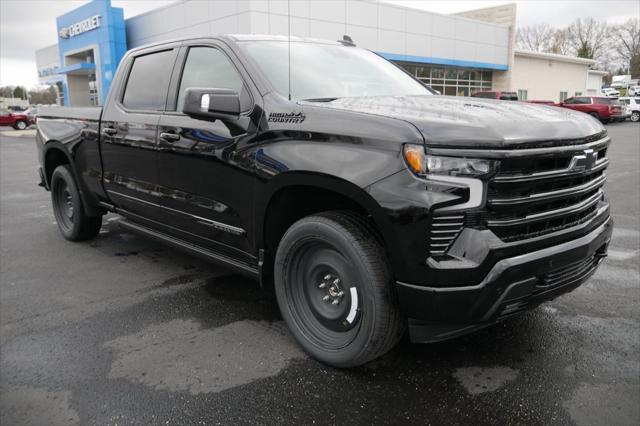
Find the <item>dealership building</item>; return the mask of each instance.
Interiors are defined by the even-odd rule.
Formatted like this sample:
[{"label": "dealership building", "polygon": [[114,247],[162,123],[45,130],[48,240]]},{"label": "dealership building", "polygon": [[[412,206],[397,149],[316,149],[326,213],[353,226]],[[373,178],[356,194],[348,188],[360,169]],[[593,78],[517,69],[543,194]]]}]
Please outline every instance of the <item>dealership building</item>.
[{"label": "dealership building", "polygon": [[60,104],[77,106],[98,105],[104,103],[117,67],[127,49],[165,40],[226,34],[274,34],[337,40],[348,34],[357,45],[373,51],[396,63],[444,95],[467,96],[479,91],[516,91],[521,99],[558,101],[574,95],[599,94],[603,72],[590,70],[595,61],[565,56],[515,50],[516,5],[512,4],[447,15],[389,4],[382,1],[356,0],[219,0],[213,1],[183,0],[125,20],[122,8],[111,7],[110,0],[94,0],[57,18],[57,44],[37,50],[36,59],[40,84],[54,84],[58,91]]}]

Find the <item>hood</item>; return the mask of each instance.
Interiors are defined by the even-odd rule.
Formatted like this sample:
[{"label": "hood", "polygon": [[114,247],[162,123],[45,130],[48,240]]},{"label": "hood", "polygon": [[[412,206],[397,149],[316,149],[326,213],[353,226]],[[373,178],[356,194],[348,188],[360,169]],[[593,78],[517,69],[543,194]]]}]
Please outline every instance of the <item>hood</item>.
[{"label": "hood", "polygon": [[441,145],[467,147],[516,147],[521,144],[540,141],[558,141],[584,138],[603,132],[604,128],[600,122],[586,114],[568,109],[515,101],[502,101],[465,97],[419,95],[421,96],[368,97],[341,98],[330,102],[304,102],[315,106],[377,115],[399,119],[413,124],[424,136],[426,144],[436,146]]}]

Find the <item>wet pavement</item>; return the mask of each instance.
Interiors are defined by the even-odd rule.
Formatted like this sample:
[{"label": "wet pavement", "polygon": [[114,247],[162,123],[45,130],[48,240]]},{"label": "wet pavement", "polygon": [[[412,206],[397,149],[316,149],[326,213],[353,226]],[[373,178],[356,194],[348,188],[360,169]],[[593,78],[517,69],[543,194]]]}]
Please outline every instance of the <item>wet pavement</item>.
[{"label": "wet pavement", "polygon": [[116,216],[108,215],[98,239],[85,243],[69,243],[59,235],[50,206],[49,194],[35,185],[36,152],[32,137],[13,138],[0,136],[0,425],[135,424],[329,424],[333,423],[448,424],[532,424],[640,425],[640,126],[635,122],[607,126],[614,141],[609,151],[608,192],[616,224],[610,254],[595,276],[579,289],[514,319],[449,342],[427,345],[410,345],[406,340],[386,356],[357,369],[336,370],[308,358],[291,339],[281,319],[273,295],[258,288],[258,283],[119,229]]}]

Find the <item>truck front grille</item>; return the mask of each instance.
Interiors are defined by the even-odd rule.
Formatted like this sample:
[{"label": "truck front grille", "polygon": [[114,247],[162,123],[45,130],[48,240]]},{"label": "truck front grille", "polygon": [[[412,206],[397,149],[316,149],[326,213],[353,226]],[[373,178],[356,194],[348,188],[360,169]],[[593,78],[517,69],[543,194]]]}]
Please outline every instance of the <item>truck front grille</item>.
[{"label": "truck front grille", "polygon": [[[486,208],[482,215],[483,223],[505,242],[526,239],[567,228],[587,221],[597,214],[598,205],[603,198],[602,188],[606,179],[605,171],[609,162],[605,155],[610,138],[604,137],[589,144],[586,151],[583,146],[560,146],[557,153],[547,149],[530,156],[526,156],[527,150],[522,150],[517,158],[505,158],[500,160],[500,172],[488,182]],[[594,157],[594,163],[584,168],[571,167],[572,158],[586,154]]]}]

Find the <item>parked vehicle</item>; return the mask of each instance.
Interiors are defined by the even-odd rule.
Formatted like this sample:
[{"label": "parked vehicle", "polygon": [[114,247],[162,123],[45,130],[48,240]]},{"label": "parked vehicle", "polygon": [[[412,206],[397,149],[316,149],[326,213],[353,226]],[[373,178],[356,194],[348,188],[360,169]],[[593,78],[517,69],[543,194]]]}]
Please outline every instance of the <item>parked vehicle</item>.
[{"label": "parked vehicle", "polygon": [[636,85],[635,86],[631,86],[629,87],[627,92],[628,96],[632,96],[640,97],[640,86]]},{"label": "parked vehicle", "polygon": [[619,91],[613,88],[609,87],[610,88],[603,88],[601,91],[604,96],[611,98],[617,99],[620,95]]},{"label": "parked vehicle", "polygon": [[631,75],[614,75],[616,76],[612,76],[611,86],[614,88],[618,89],[627,87],[632,84]]},{"label": "parked vehicle", "polygon": [[0,126],[10,126],[18,130],[22,130],[26,129],[29,125],[29,119],[27,115],[20,113],[15,113],[7,109],[0,109]]},{"label": "parked vehicle", "polygon": [[616,101],[610,98],[602,97],[577,96],[575,97],[569,98],[559,104],[558,106],[584,112],[605,123],[624,120],[625,116],[621,105]]},{"label": "parked vehicle", "polygon": [[295,339],[314,357],[335,367],[358,366],[385,353],[399,341],[407,325],[413,342],[430,342],[452,338],[493,324],[574,289],[592,275],[607,252],[613,226],[603,188],[610,140],[602,124],[581,113],[525,103],[433,95],[425,86],[393,64],[371,52],[347,44],[271,36],[224,36],[161,43],[131,50],[122,60],[103,108],[56,108],[39,110],[37,139],[41,184],[50,191],[56,220],[63,237],[76,242],[97,236],[105,212],[119,213],[123,227],[225,265],[274,287],[281,313]]},{"label": "parked vehicle", "polygon": [[625,103],[620,102],[619,99],[612,101],[612,105],[617,106],[619,106],[621,110],[621,114],[619,118],[618,117],[616,121],[621,122],[623,122],[631,117],[631,113],[632,113],[630,106]]},{"label": "parked vehicle", "polygon": [[482,92],[477,92],[471,95],[473,97],[483,98],[490,99],[504,100],[517,101],[518,97],[517,92],[513,92],[491,91],[480,91]]},{"label": "parked vehicle", "polygon": [[640,98],[634,97],[622,97],[618,100],[627,107],[630,116],[630,120],[634,122],[640,121]]},{"label": "parked vehicle", "polygon": [[10,105],[5,108],[12,112],[17,113],[21,113],[27,108],[19,105]]},{"label": "parked vehicle", "polygon": [[38,107],[36,106],[32,106],[28,108],[23,112],[28,117],[30,125],[31,124],[35,124],[37,120],[37,115]]}]

